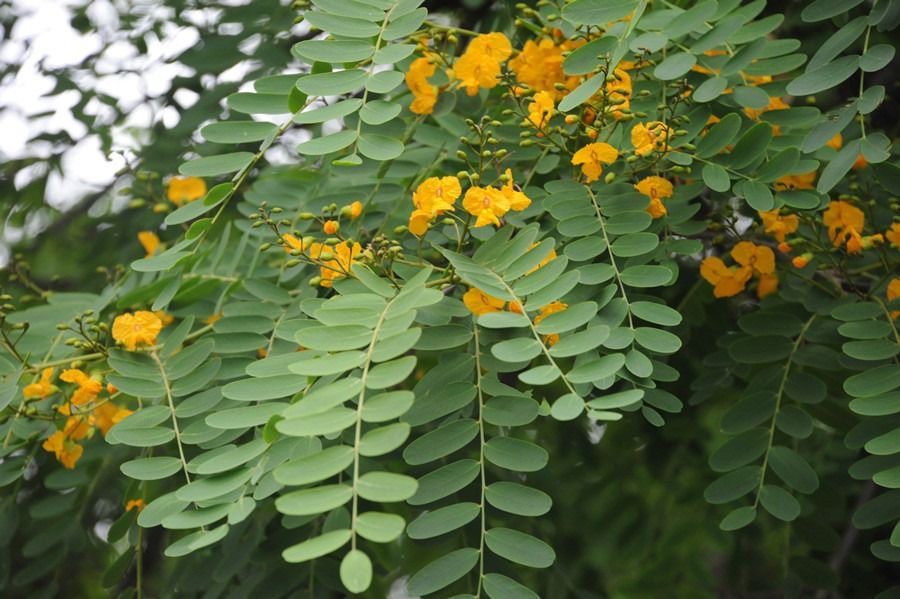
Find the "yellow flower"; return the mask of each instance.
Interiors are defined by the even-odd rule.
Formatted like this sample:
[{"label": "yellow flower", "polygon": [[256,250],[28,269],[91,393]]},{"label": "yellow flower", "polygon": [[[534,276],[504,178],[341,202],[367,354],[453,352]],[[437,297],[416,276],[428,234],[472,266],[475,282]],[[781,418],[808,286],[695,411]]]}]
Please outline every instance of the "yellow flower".
[{"label": "yellow flower", "polygon": [[286,253],[289,253],[294,250],[304,251],[304,247],[303,240],[291,234],[283,234],[282,237],[283,246]]},{"label": "yellow flower", "polygon": [[[900,277],[894,277],[887,287],[886,296],[889,303],[892,302],[900,297]],[[900,310],[890,312],[891,316],[894,320],[900,316]]]},{"label": "yellow flower", "polygon": [[463,200],[463,207],[470,214],[477,217],[474,227],[486,226],[490,223],[500,227],[500,218],[510,209],[510,202],[506,195],[499,190],[489,187],[473,186],[467,190]]},{"label": "yellow flower", "polygon": [[858,234],[863,230],[865,217],[861,210],[848,202],[841,200],[831,201],[823,214],[823,223],[827,226],[829,236],[836,248],[842,245],[846,238],[854,233]]},{"label": "yellow flower", "polygon": [[654,121],[646,124],[640,123],[636,124],[631,131],[631,140],[636,154],[642,156],[650,155],[654,150],[663,151],[667,149],[669,130],[661,121]]},{"label": "yellow flower", "polygon": [[884,235],[891,244],[892,245],[900,250],[900,223],[894,222],[896,223],[892,223],[891,227]]},{"label": "yellow flower", "polygon": [[786,242],[786,235],[794,233],[798,229],[799,223],[799,217],[795,214],[790,214],[782,216],[778,209],[770,211],[759,211],[758,213],[762,220],[765,232],[772,235],[775,239],[781,243]]},{"label": "yellow flower", "polygon": [[770,274],[774,273],[775,267],[775,255],[772,249],[767,246],[760,246],[748,241],[742,241],[735,245],[730,254],[741,266],[750,268],[758,274]]},{"label": "yellow flower", "polygon": [[458,178],[451,176],[444,177],[431,177],[422,182],[413,193],[412,202],[415,208],[410,217],[409,226],[410,232],[420,237],[424,236],[434,218],[448,211],[453,211],[456,199],[461,195],[461,187]]},{"label": "yellow flower", "polygon": [[[535,90],[549,93],[554,100],[558,100],[576,86],[579,81],[579,77],[567,77],[562,69],[563,57],[563,52],[572,50],[584,44],[587,40],[564,41],[561,45],[557,45],[548,37],[537,42],[528,39],[523,48],[515,58],[509,61],[509,67],[515,74],[518,82]],[[557,89],[557,84],[563,84],[566,89],[562,90]]]},{"label": "yellow flower", "polygon": [[655,176],[647,176],[636,184],[634,186],[638,191],[650,199],[650,203],[646,210],[654,219],[667,215],[667,210],[662,200],[671,197],[673,192],[673,186],[669,181],[661,177]]},{"label": "yellow flower", "polygon": [[502,311],[505,305],[505,301],[495,298],[476,288],[470,288],[463,296],[463,303],[469,311],[478,316],[488,313]]},{"label": "yellow flower", "polygon": [[847,230],[846,249],[848,253],[860,253],[866,249],[870,249],[874,246],[884,242],[884,237],[881,233],[867,236],[863,236],[854,229],[851,228]]},{"label": "yellow flower", "polygon": [[574,165],[580,165],[588,183],[598,180],[602,172],[602,164],[612,164],[618,156],[618,150],[609,144],[601,142],[588,144],[577,151],[570,162]]},{"label": "yellow flower", "polygon": [[472,40],[464,53],[457,61],[454,67],[454,76],[460,81],[459,85],[466,88],[466,93],[471,96],[476,94],[479,88],[491,89],[497,85],[502,62],[508,58],[512,52],[511,44],[504,34],[497,32],[480,35]]},{"label": "yellow flower", "polygon": [[327,235],[332,235],[336,234],[339,230],[339,223],[334,220],[327,220],[323,225],[323,232]]},{"label": "yellow flower", "polygon": [[788,175],[781,177],[775,181],[774,188],[781,190],[810,189],[814,189],[815,185],[816,171],[811,172],[798,175]]},{"label": "yellow flower", "polygon": [[169,314],[163,310],[157,310],[152,312],[161,320],[163,327],[167,326],[172,323],[176,319],[170,314]]},{"label": "yellow flower", "polygon": [[759,277],[757,289],[757,297],[761,299],[778,291],[779,280],[777,274],[764,274]]},{"label": "yellow flower", "polygon": [[507,198],[511,210],[518,211],[522,211],[528,208],[531,204],[531,200],[521,191],[516,190],[514,184],[511,169],[507,168],[505,172],[507,181],[499,191]]},{"label": "yellow flower", "polygon": [[836,133],[825,145],[835,150],[841,149],[842,145],[842,137],[841,133]]},{"label": "yellow flower", "polygon": [[78,369],[67,369],[62,372],[60,376],[60,380],[78,385],[78,389],[73,394],[71,398],[71,403],[77,406],[80,406],[95,400],[103,388],[101,381],[92,378],[82,371]]},{"label": "yellow flower", "polygon": [[[527,274],[534,272],[548,264],[552,261],[557,258],[557,253],[554,249],[549,252],[536,266],[529,270]],[[530,251],[539,245],[538,243],[534,243],[529,249]],[[510,302],[510,308],[512,311],[514,302]]]},{"label": "yellow flower", "polygon": [[[790,108],[790,105],[785,102],[781,97],[771,97],[767,106],[760,109],[743,108],[745,113],[751,119],[756,120],[765,112],[777,110],[782,110]],[[773,127],[775,135],[777,135],[778,127]]]},{"label": "yellow flower", "polygon": [[[560,301],[555,301],[542,307],[539,314],[534,319],[534,324],[536,325],[549,315],[564,311],[568,308],[567,304]],[[559,340],[559,334],[554,334],[543,335],[543,340],[546,346],[550,346],[555,345]]]},{"label": "yellow flower", "polygon": [[349,217],[353,220],[357,219],[362,213],[363,207],[362,202],[357,200],[351,203],[349,207]]},{"label": "yellow flower", "polygon": [[26,386],[23,390],[23,395],[25,399],[33,399],[37,398],[44,399],[59,389],[52,383],[54,372],[52,367],[43,369],[39,380]]},{"label": "yellow flower", "polygon": [[528,120],[537,128],[540,129],[544,127],[550,119],[554,110],[554,103],[553,96],[549,93],[545,91],[541,91],[534,95],[533,100],[528,106],[529,114]]},{"label": "yellow flower", "polygon": [[[362,246],[357,242],[342,242],[330,249],[334,259],[325,261],[320,268],[320,275],[321,279],[320,284],[323,287],[332,287],[333,281],[346,277],[351,272],[352,266],[358,262],[362,252]],[[323,251],[320,249],[319,254]]]},{"label": "yellow flower", "polygon": [[100,430],[104,437],[113,425],[128,417],[133,411],[121,407],[107,401],[94,409],[92,413],[94,418],[95,424]]},{"label": "yellow flower", "polygon": [[706,257],[700,265],[700,275],[708,282],[714,286],[714,296],[718,298],[731,297],[744,290],[752,275],[752,269],[748,267],[727,267],[719,257]]},{"label": "yellow flower", "polygon": [[147,257],[154,255],[161,244],[159,237],[153,231],[142,231],[138,233],[138,240],[146,253]]},{"label": "yellow flower", "polygon": [[428,78],[435,74],[436,67],[428,58],[420,57],[412,62],[405,76],[405,80],[414,98],[410,106],[410,111],[416,114],[432,114],[438,96],[438,87],[429,83]]},{"label": "yellow flower", "polygon": [[151,311],[138,311],[133,314],[127,313],[117,316],[113,323],[112,334],[115,341],[125,346],[126,350],[133,351],[140,345],[154,345],[157,337],[163,326],[161,320]]},{"label": "yellow flower", "polygon": [[126,513],[134,509],[138,512],[142,511],[146,507],[146,503],[143,499],[140,498],[128,500],[125,506]]},{"label": "yellow flower", "polygon": [[203,197],[207,192],[207,186],[203,179],[195,177],[174,177],[168,182],[167,195],[169,200],[179,206],[186,202],[190,202]]},{"label": "yellow flower", "polygon": [[42,448],[47,451],[55,454],[57,460],[67,469],[73,469],[83,453],[83,447],[75,442],[68,439],[63,431],[56,431],[42,443]]}]

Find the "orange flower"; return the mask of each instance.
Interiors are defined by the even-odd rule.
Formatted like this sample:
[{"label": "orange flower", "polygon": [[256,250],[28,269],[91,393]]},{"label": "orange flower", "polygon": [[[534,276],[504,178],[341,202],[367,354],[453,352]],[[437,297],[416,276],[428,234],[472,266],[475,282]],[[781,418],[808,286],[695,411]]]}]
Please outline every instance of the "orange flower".
[{"label": "orange flower", "polygon": [[841,149],[842,145],[842,137],[841,133],[836,133],[825,145],[835,150]]},{"label": "orange flower", "polygon": [[861,210],[848,202],[840,200],[830,202],[823,214],[823,223],[827,226],[829,236],[836,248],[842,245],[847,238],[863,230],[865,217]]},{"label": "orange flower", "polygon": [[788,175],[781,177],[775,181],[774,185],[776,189],[783,190],[791,190],[814,189],[815,185],[816,170],[808,173],[796,175]]},{"label": "orange flower", "polygon": [[[744,112],[750,118],[757,121],[763,113],[770,111],[787,109],[791,107],[780,97],[771,97],[767,106],[759,109],[744,108]],[[777,131],[777,126],[772,128]]]},{"label": "orange flower", "polygon": [[663,152],[667,149],[669,134],[669,129],[661,121],[654,121],[646,124],[639,123],[634,126],[631,131],[631,139],[634,150],[637,155],[644,156],[648,155],[655,150]]},{"label": "orange flower", "polygon": [[792,260],[792,265],[796,268],[801,269],[806,267],[809,263],[811,255],[812,254],[807,254],[809,253],[794,257]]},{"label": "orange flower", "polygon": [[752,268],[744,266],[740,267],[727,267],[719,257],[707,257],[701,262],[700,273],[705,280],[714,286],[714,296],[718,298],[731,297],[744,290],[752,275]]},{"label": "orange flower", "polygon": [[744,267],[752,268],[757,274],[764,275],[774,273],[775,267],[775,255],[772,249],[767,246],[760,246],[748,241],[742,241],[735,245],[731,252],[731,255],[737,263]]},{"label": "orange flower", "polygon": [[332,235],[336,234],[339,230],[339,225],[337,221],[331,220],[327,220],[323,225],[323,232],[328,235]]},{"label": "orange flower", "polygon": [[669,181],[661,177],[655,176],[648,176],[643,179],[634,186],[638,191],[650,199],[650,203],[645,210],[655,219],[667,215],[667,209],[661,200],[671,197],[673,192],[673,186]]},{"label": "orange flower", "polygon": [[92,413],[95,424],[100,430],[104,437],[105,437],[111,427],[133,413],[132,411],[118,406],[112,403],[107,401],[94,409]]},{"label": "orange flower", "polygon": [[477,316],[493,312],[502,311],[506,302],[502,300],[489,295],[482,291],[476,288],[470,288],[463,296],[463,302],[468,310]]},{"label": "orange flower", "polygon": [[581,165],[581,169],[586,178],[586,181],[590,183],[599,179],[602,172],[602,164],[612,164],[618,157],[618,150],[609,144],[601,142],[587,144],[578,150],[573,156],[570,162],[574,165]]},{"label": "orange flower", "polygon": [[852,170],[858,170],[866,168],[868,166],[868,162],[864,156],[861,154],[857,156],[857,157],[852,166]]},{"label": "orange flower", "polygon": [[778,291],[779,280],[777,274],[764,274],[759,277],[757,289],[757,297],[761,299]]},{"label": "orange flower", "polygon": [[900,249],[900,223],[896,222],[892,223],[891,227],[884,235],[887,240],[896,248]]},{"label": "orange flower", "polygon": [[[563,51],[572,50],[584,44],[585,40],[570,41],[566,40],[560,45],[555,44],[551,39],[545,38],[537,42],[529,39],[517,56],[509,61],[509,67],[515,74],[518,82],[535,90],[550,94],[553,100],[558,100],[576,86],[579,81],[579,77],[567,77],[562,69]],[[563,84],[567,90],[557,90],[557,84]]]},{"label": "orange flower", "polygon": [[140,498],[128,500],[125,506],[126,513],[134,509],[138,512],[142,511],[146,507],[146,503],[143,499]]},{"label": "orange flower", "polygon": [[33,399],[37,398],[44,399],[59,389],[52,383],[54,372],[52,367],[43,369],[39,380],[26,386],[23,390],[23,395],[25,399]]},{"label": "orange flower", "polygon": [[153,231],[140,231],[137,236],[139,242],[145,251],[147,257],[153,256],[161,244],[159,237]]},{"label": "orange flower", "polygon": [[798,229],[799,223],[799,217],[795,214],[790,214],[782,216],[778,209],[766,212],[760,211],[758,213],[762,220],[765,232],[772,235],[779,243],[784,243],[786,239],[786,235],[794,233]]},{"label": "orange flower", "polygon": [[190,202],[203,197],[207,192],[207,186],[203,179],[195,177],[174,177],[168,182],[167,195],[168,199],[176,205],[180,206],[186,202]]},{"label": "orange flower", "polygon": [[124,345],[127,350],[133,351],[140,345],[154,346],[157,337],[163,326],[161,320],[151,311],[138,311],[133,314],[127,313],[117,316],[113,323],[112,334],[115,341]]},{"label": "orange flower", "polygon": [[77,384],[78,388],[73,394],[71,398],[71,403],[77,406],[81,406],[94,400],[103,389],[102,383],[98,380],[92,378],[82,371],[78,369],[67,369],[61,373],[60,380],[65,382]]},{"label": "orange flower", "polygon": [[83,453],[83,447],[73,441],[68,439],[63,431],[56,431],[42,443],[42,448],[47,451],[55,454],[57,460],[67,469],[73,469]]},{"label": "orange flower", "polygon": [[[332,287],[333,281],[346,277],[351,271],[353,265],[357,263],[362,253],[362,246],[357,242],[341,242],[332,248],[328,248],[333,255],[333,259],[323,262],[320,268],[320,275],[321,279],[320,284],[323,287]],[[319,255],[326,247],[319,248]],[[311,248],[311,254],[315,251]]]},{"label": "orange flower", "polygon": [[528,208],[531,204],[531,200],[521,191],[515,189],[512,173],[511,169],[507,168],[504,172],[508,180],[500,190],[500,193],[507,198],[511,210],[518,211],[522,211]]},{"label": "orange flower", "polygon": [[472,40],[464,53],[456,62],[454,68],[454,76],[460,80],[460,86],[465,87],[467,94],[471,96],[476,94],[480,88],[490,89],[496,86],[501,69],[501,63],[511,55],[512,48],[508,38],[502,33],[496,32],[477,36]]},{"label": "orange flower", "polygon": [[353,220],[357,219],[361,215],[363,208],[362,202],[357,200],[351,203],[348,211],[350,219]]},{"label": "orange flower", "polygon": [[[564,311],[568,308],[567,304],[560,301],[555,301],[542,307],[539,314],[534,319],[534,324],[536,325],[549,315]],[[559,334],[553,334],[543,335],[544,344],[548,346],[554,346],[559,340]]]},{"label": "orange flower", "polygon": [[[889,303],[900,298],[900,277],[894,277],[887,287],[886,296]],[[890,312],[892,319],[897,319],[900,314],[900,310]]]},{"label": "orange flower", "polygon": [[162,310],[157,310],[152,312],[161,320],[163,327],[167,326],[172,323],[175,319],[172,315]]},{"label": "orange flower", "polygon": [[549,93],[545,91],[541,91],[534,95],[533,100],[528,106],[529,114],[528,120],[534,127],[539,129],[544,127],[550,119],[554,110],[554,105],[553,96]]},{"label": "orange flower", "polygon": [[463,206],[468,213],[477,217],[474,227],[481,227],[490,224],[500,226],[500,219],[510,208],[510,200],[503,192],[491,187],[485,187],[473,186],[467,190],[463,200]]},{"label": "orange flower", "polygon": [[410,111],[416,114],[432,114],[439,93],[437,86],[430,84],[428,78],[435,74],[436,66],[427,58],[421,57],[416,59],[411,63],[408,71],[405,76],[406,84],[415,98],[410,106]]},{"label": "orange flower", "polygon": [[431,177],[422,182],[413,193],[412,202],[415,208],[410,217],[408,228],[415,235],[421,237],[425,234],[434,218],[448,211],[454,211],[454,203],[461,194],[461,186],[458,178],[451,176],[445,177]]}]

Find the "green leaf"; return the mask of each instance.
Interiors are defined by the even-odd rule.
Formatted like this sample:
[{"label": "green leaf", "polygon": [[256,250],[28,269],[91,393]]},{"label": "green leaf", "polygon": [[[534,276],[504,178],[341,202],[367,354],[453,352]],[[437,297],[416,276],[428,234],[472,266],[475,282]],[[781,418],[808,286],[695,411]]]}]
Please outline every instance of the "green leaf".
[{"label": "green leaf", "polygon": [[628,286],[638,288],[647,288],[663,286],[669,283],[673,277],[672,271],[662,266],[652,265],[640,265],[626,267],[621,273],[621,281]]},{"label": "green leaf", "polygon": [[341,530],[334,530],[289,547],[282,552],[282,556],[285,561],[289,563],[300,563],[321,557],[331,553],[339,549],[349,541],[352,535],[350,530],[345,529]]},{"label": "green leaf", "polygon": [[224,430],[244,429],[264,424],[273,416],[281,413],[287,404],[274,402],[259,405],[223,410],[207,415],[205,419],[206,424],[211,427]]},{"label": "green leaf", "polygon": [[695,55],[687,52],[679,52],[669,56],[655,67],[653,75],[658,79],[664,81],[674,80],[683,76],[687,73],[696,65],[697,59]]},{"label": "green leaf", "polygon": [[403,532],[405,525],[405,520],[400,515],[371,511],[359,515],[356,522],[359,535],[370,541],[378,543],[390,543],[397,539]]},{"label": "green leaf", "polygon": [[408,439],[410,432],[410,424],[401,422],[370,430],[363,435],[360,441],[359,451],[361,455],[368,457],[380,456],[389,453],[402,445]]},{"label": "green leaf", "polygon": [[478,504],[469,502],[464,502],[443,507],[423,513],[408,525],[407,533],[410,538],[419,540],[433,538],[458,529],[472,521],[480,514],[481,510]]},{"label": "green leaf", "polygon": [[593,40],[572,51],[563,61],[563,70],[568,75],[580,75],[591,73],[600,63],[598,57],[613,51],[617,45],[618,41],[614,36],[605,36]]},{"label": "green leaf", "polygon": [[252,470],[248,468],[233,471],[222,475],[195,480],[175,491],[177,498],[186,501],[198,502],[216,498],[231,492],[241,487],[251,478]]},{"label": "green leaf", "polygon": [[728,79],[718,76],[714,76],[707,79],[696,88],[691,96],[696,102],[705,103],[716,99],[725,91],[728,86]]},{"label": "green leaf", "polygon": [[761,468],[754,466],[747,466],[726,474],[707,486],[704,492],[704,499],[711,504],[722,504],[737,500],[756,488],[759,484],[761,472]]},{"label": "green leaf", "polygon": [[364,123],[372,125],[380,125],[389,122],[399,115],[402,109],[401,105],[396,103],[383,100],[374,100],[366,103],[360,111],[360,118]]},{"label": "green leaf", "polygon": [[730,165],[734,168],[738,169],[746,167],[759,160],[764,154],[773,136],[771,124],[761,122],[748,129],[740,138],[732,150],[729,157]]},{"label": "green leaf", "polygon": [[337,407],[327,411],[295,418],[290,418],[278,421],[275,426],[278,431],[285,435],[298,437],[331,435],[340,432],[356,423],[356,410],[342,407]]},{"label": "green leaf", "polygon": [[810,60],[807,66],[807,70],[814,70],[828,63],[836,57],[844,50],[852,44],[863,32],[866,28],[866,16],[859,16],[846,24],[839,29],[820,45],[818,49]]},{"label": "green leaf", "polygon": [[567,377],[570,382],[577,384],[599,381],[610,377],[619,371],[625,364],[625,356],[620,353],[615,353],[603,356],[597,359],[584,362],[570,371]]},{"label": "green leaf", "polygon": [[734,510],[723,518],[719,525],[720,528],[725,531],[735,531],[745,527],[753,522],[756,517],[756,509],[751,506],[746,506]]},{"label": "green leaf", "polygon": [[401,155],[404,149],[403,143],[395,138],[384,135],[369,133],[364,133],[359,138],[358,151],[365,156],[374,160],[385,161],[392,160]]},{"label": "green leaf", "polygon": [[610,22],[627,17],[637,6],[637,0],[576,0],[564,6],[562,13],[564,19],[575,25],[597,25],[605,27]]},{"label": "green leaf", "polygon": [[858,398],[868,398],[884,394],[900,386],[900,368],[895,364],[887,364],[856,374],[846,379],[843,384],[843,389],[848,395]]},{"label": "green leaf", "polygon": [[441,467],[419,478],[419,488],[415,496],[408,500],[409,505],[422,505],[433,502],[459,491],[477,478],[481,470],[477,461],[469,459],[463,459]]},{"label": "green leaf", "polygon": [[529,589],[509,577],[495,573],[484,574],[483,581],[484,589],[487,595],[491,599],[539,599],[539,596]]},{"label": "green leaf", "polygon": [[229,529],[228,524],[224,524],[216,528],[208,531],[204,530],[198,531],[181,538],[167,547],[164,552],[166,557],[181,557],[213,544],[221,540],[226,536]]},{"label": "green leaf", "polygon": [[338,63],[342,64],[362,61],[371,57],[376,49],[370,41],[352,40],[339,40],[329,39],[327,40],[305,40],[294,45],[291,50],[292,54],[298,58],[306,60],[311,64],[315,62]]},{"label": "green leaf", "polygon": [[817,181],[816,189],[821,193],[827,193],[845,177],[852,167],[860,152],[860,140],[856,139],[848,143],[840,150],[835,158],[828,163]]},{"label": "green leaf", "polygon": [[274,124],[260,121],[229,121],[209,124],[201,129],[201,134],[207,141],[226,144],[262,141],[274,133],[278,129]]},{"label": "green leaf", "polygon": [[522,516],[537,517],[546,513],[552,508],[552,500],[549,495],[539,490],[518,483],[501,481],[493,483],[485,488],[485,497],[492,506],[506,512]]},{"label": "green leaf", "polygon": [[347,553],[341,562],[339,571],[341,580],[347,590],[352,593],[360,593],[366,591],[371,584],[373,574],[371,561],[365,553],[358,549],[354,549]]},{"label": "green leaf", "polygon": [[770,449],[769,456],[769,466],[787,485],[799,492],[806,494],[810,494],[816,491],[820,485],[817,475],[804,458],[792,449],[782,446],[775,446]]},{"label": "green leaf", "polygon": [[775,205],[775,200],[773,195],[768,186],[758,181],[752,180],[744,180],[735,185],[735,192],[746,199],[749,206],[755,210],[760,211],[768,211],[773,209]]},{"label": "green leaf", "polygon": [[288,94],[270,93],[237,92],[227,97],[227,104],[229,109],[238,112],[246,114],[283,114],[290,113],[289,98]]},{"label": "green leaf", "polygon": [[282,495],[276,499],[275,505],[279,512],[289,515],[301,516],[318,514],[330,511],[348,502],[353,496],[352,488],[344,484],[335,484],[315,487],[292,492]]},{"label": "green leaf", "polygon": [[731,187],[731,180],[726,170],[720,166],[712,163],[708,163],[703,166],[702,173],[702,177],[705,184],[714,191],[723,192],[727,192]]},{"label": "green leaf", "polygon": [[729,113],[709,129],[707,133],[700,140],[697,144],[697,155],[702,158],[708,158],[717,154],[727,146],[733,143],[739,133],[741,125],[741,117],[734,113]]},{"label": "green leaf", "polygon": [[334,96],[352,92],[363,87],[368,78],[368,73],[361,69],[351,69],[340,71],[334,71],[312,74],[302,77],[297,81],[296,86],[299,90],[311,96]]},{"label": "green leaf", "polygon": [[510,437],[496,437],[489,440],[484,447],[484,454],[488,461],[500,467],[517,472],[533,472],[541,469],[548,463],[549,455],[546,450],[530,442]]},{"label": "green leaf", "polygon": [[629,307],[633,315],[645,321],[664,326],[676,326],[682,322],[682,315],[676,310],[662,303],[651,302],[647,301],[637,301],[629,303]]},{"label": "green leaf", "polygon": [[230,173],[242,170],[248,166],[254,160],[254,155],[249,152],[235,152],[219,155],[200,158],[186,162],[180,165],[179,169],[179,173],[186,176],[207,177],[212,177]]},{"label": "green leaf", "polygon": [[755,460],[764,454],[768,446],[768,431],[760,428],[750,430],[730,439],[720,446],[709,458],[710,467],[716,472],[730,472]]},{"label": "green leaf", "polygon": [[307,11],[302,14],[305,20],[314,27],[335,35],[352,38],[370,38],[378,35],[380,28],[378,24],[361,19],[344,16],[333,15],[325,12],[315,11]]},{"label": "green leaf", "polygon": [[471,419],[461,419],[446,424],[435,430],[423,435],[408,445],[403,452],[403,458],[409,465],[419,465],[428,463],[446,456],[466,446],[478,433],[479,428],[477,422]]},{"label": "green leaf", "polygon": [[275,376],[256,378],[249,378],[229,383],[222,388],[222,395],[226,398],[241,401],[260,401],[290,397],[306,388],[308,384],[305,378],[295,375],[288,374]]},{"label": "green leaf", "polygon": [[746,364],[764,364],[783,360],[791,354],[792,344],[788,338],[771,335],[766,336],[744,337],[732,343],[728,348],[728,353],[734,360]]},{"label": "green leaf", "polygon": [[182,469],[182,463],[180,459],[171,457],[148,457],[125,462],[120,465],[120,469],[123,474],[137,480],[157,480],[169,477]]},{"label": "green leaf", "polygon": [[417,481],[410,476],[386,472],[368,472],[360,477],[357,482],[357,492],[363,499],[380,502],[395,502],[404,501],[415,495],[418,485]]},{"label": "green leaf", "polygon": [[352,144],[357,138],[357,134],[355,130],[343,130],[336,133],[320,138],[314,138],[308,141],[302,143],[297,146],[297,151],[305,155],[315,156],[327,154],[341,150]]},{"label": "green leaf", "polygon": [[802,20],[806,22],[816,22],[828,19],[849,11],[864,0],[815,0],[804,8],[801,14]]},{"label": "green leaf", "polygon": [[448,586],[461,578],[475,566],[479,559],[479,551],[471,548],[461,548],[444,555],[433,561],[411,576],[407,585],[408,591],[411,595],[420,596],[436,592]]},{"label": "green leaf", "polygon": [[801,511],[801,507],[798,501],[789,493],[777,485],[767,484],[762,487],[760,494],[760,502],[765,509],[772,515],[781,520],[789,522],[795,520]]},{"label": "green leaf", "polygon": [[542,541],[528,534],[511,529],[498,527],[490,529],[485,533],[484,540],[489,549],[497,555],[515,563],[534,568],[548,568],[556,558],[555,553],[551,547]]},{"label": "green leaf", "polygon": [[835,87],[850,77],[856,72],[860,58],[856,55],[849,55],[837,59],[829,63],[808,71],[788,83],[786,90],[790,95],[799,96],[816,94]]},{"label": "green leaf", "polygon": [[658,235],[654,233],[645,232],[643,233],[633,233],[622,236],[618,238],[611,244],[610,248],[613,254],[618,257],[633,257],[642,255],[650,252],[656,249],[659,244],[659,239]]},{"label": "green leaf", "polygon": [[336,475],[344,470],[352,464],[354,459],[353,448],[345,445],[336,445],[315,453],[292,459],[279,465],[274,471],[273,475],[276,481],[285,485],[304,485],[321,481]]},{"label": "green leaf", "polygon": [[343,118],[359,110],[363,104],[361,98],[350,98],[329,105],[304,111],[297,114],[293,117],[293,122],[300,124],[308,124],[321,123],[329,120]]},{"label": "green leaf", "polygon": [[379,364],[369,370],[365,385],[369,389],[384,389],[398,384],[402,382],[412,374],[417,360],[415,356],[405,356],[401,358]]},{"label": "green leaf", "polygon": [[363,421],[376,423],[392,420],[401,416],[412,406],[415,396],[413,392],[409,391],[392,391],[366,398],[363,406],[362,417]]}]

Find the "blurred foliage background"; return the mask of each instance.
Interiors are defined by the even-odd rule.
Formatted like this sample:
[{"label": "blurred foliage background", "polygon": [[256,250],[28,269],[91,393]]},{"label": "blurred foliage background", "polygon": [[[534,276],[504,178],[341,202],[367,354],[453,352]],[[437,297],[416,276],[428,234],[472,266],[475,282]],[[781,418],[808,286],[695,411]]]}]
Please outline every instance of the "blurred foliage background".
[{"label": "blurred foliage background", "polygon": [[[290,46],[310,35],[305,25],[295,25],[298,9],[279,0],[225,1],[196,0],[6,1],[0,4],[0,94],[0,123],[21,140],[0,147],[0,238],[8,249],[3,287],[28,293],[23,277],[42,289],[97,291],[105,281],[96,269],[127,263],[142,253],[134,238],[139,230],[156,228],[165,215],[153,209],[165,199],[164,181],[191,150],[199,128],[223,110],[223,98],[251,80],[291,64]],[[822,485],[811,500],[820,506],[814,517],[788,524],[765,521],[731,535],[716,526],[726,510],[705,503],[702,490],[716,477],[707,466],[709,452],[722,441],[717,427],[722,412],[738,398],[733,381],[724,378],[717,386],[718,394],[669,417],[666,427],[656,428],[635,417],[608,428],[598,427],[576,434],[547,420],[541,435],[554,460],[535,480],[535,485],[553,493],[555,510],[538,525],[552,529],[559,557],[548,575],[553,597],[780,597],[784,590],[771,591],[771,581],[783,579],[794,554],[815,554],[819,561],[802,558],[789,569],[827,588],[815,597],[870,597],[900,578],[900,567],[869,558],[867,548],[877,533],[856,530],[848,520],[856,503],[873,492],[872,482],[846,480],[846,467],[857,458],[853,450],[833,457],[834,473],[821,473]],[[688,382],[709,374],[710,341],[735,320],[729,304],[710,301],[709,293],[696,293],[700,277],[687,273],[667,294],[669,303],[689,315],[679,333],[686,343],[675,364],[684,375],[670,390],[686,400],[693,395]],[[489,10],[488,1],[426,2],[436,17],[467,28],[486,30],[513,14],[513,2]],[[104,596],[96,580],[105,567],[101,536],[92,534],[79,562],[59,565],[61,575],[83,578],[83,596]],[[802,23],[798,16],[806,1],[772,2],[766,10],[787,15],[781,31],[803,41],[805,53],[812,54],[832,30]],[[886,85],[888,97],[873,122],[893,140],[898,132],[897,62],[870,81]],[[74,63],[38,55],[46,45],[79,39],[85,54]],[[38,24],[50,10],[70,28],[65,39],[48,40]],[[268,163],[290,167],[297,139],[286,139],[268,151]],[[853,79],[815,101],[823,111],[840,104],[857,82]],[[149,550],[147,571],[180,567]],[[106,175],[99,178],[86,171],[100,160]],[[224,547],[221,559],[235,559],[240,547]],[[876,34],[873,43],[890,42],[889,34]],[[837,451],[834,443],[822,440],[822,451]],[[16,571],[18,564],[6,562],[4,576]],[[100,516],[110,507],[98,504],[91,508]],[[33,96],[42,101],[23,106],[22,99]],[[800,579],[788,582],[787,589],[802,587]],[[93,155],[80,151],[89,139]],[[96,479],[93,485],[124,484]],[[670,3],[687,7],[691,0]],[[821,563],[841,572],[840,578]]]}]

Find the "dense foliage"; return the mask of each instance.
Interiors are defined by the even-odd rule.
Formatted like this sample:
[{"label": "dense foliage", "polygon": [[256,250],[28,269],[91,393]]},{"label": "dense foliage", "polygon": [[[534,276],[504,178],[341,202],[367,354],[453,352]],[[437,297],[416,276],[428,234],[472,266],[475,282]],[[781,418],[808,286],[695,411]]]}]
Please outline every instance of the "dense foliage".
[{"label": "dense foliage", "polygon": [[[214,86],[161,146],[148,145],[140,170],[127,171],[129,206],[88,221],[99,237],[80,248],[98,271],[51,282],[48,263],[18,254],[7,271],[1,314],[0,588],[10,596],[371,597],[846,597],[895,596],[900,556],[900,205],[895,195],[900,173],[884,111],[897,105],[887,86],[895,51],[889,40],[900,19],[900,2],[813,0],[786,18],[765,2],[601,0],[486,6],[459,21],[437,6],[431,15],[421,0],[314,0],[264,15],[245,11],[248,36],[257,25],[263,60],[254,63],[252,87]],[[193,54],[200,77],[234,61],[212,34]],[[282,53],[294,15],[313,30]],[[178,156],[187,158],[174,173],[156,170]]]}]

